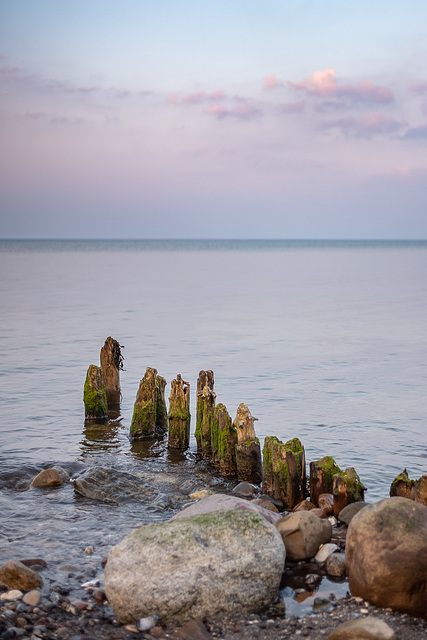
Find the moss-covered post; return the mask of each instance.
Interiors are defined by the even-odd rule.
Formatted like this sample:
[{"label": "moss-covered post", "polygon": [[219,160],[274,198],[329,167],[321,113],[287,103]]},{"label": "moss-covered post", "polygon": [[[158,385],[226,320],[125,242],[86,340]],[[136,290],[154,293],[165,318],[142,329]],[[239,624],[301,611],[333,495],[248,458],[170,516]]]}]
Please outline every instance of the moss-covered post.
[{"label": "moss-covered post", "polygon": [[415,481],[415,501],[427,506],[427,474],[425,474]]},{"label": "moss-covered post", "polygon": [[86,377],[84,388],[83,399],[85,407],[85,419],[89,421],[94,421],[105,420],[107,417],[107,401],[104,380],[101,368],[93,364],[89,366]]},{"label": "moss-covered post", "polygon": [[410,479],[407,472],[406,467],[393,481],[390,488],[390,496],[393,497],[395,496],[402,497],[413,500],[415,499],[415,481]]},{"label": "moss-covered post", "polygon": [[157,412],[157,370],[148,366],[144,377],[140,382],[139,388],[137,393],[130,430],[130,436],[135,439],[153,436],[155,432]]},{"label": "moss-covered post", "polygon": [[197,443],[197,450],[206,458],[212,458],[212,424],[214,416],[215,404],[216,395],[213,390],[214,384],[214,376],[212,370],[200,371],[197,383],[197,403],[196,430],[195,435]]},{"label": "moss-covered post", "polygon": [[283,502],[286,508],[291,509],[304,499],[306,494],[306,474],[305,453],[304,449],[298,437],[283,443],[275,437],[266,437],[263,452],[263,478],[262,491],[267,494]]},{"label": "moss-covered post", "polygon": [[174,449],[179,449],[183,450],[187,449],[189,445],[190,429],[190,384],[183,379],[179,373],[176,379],[171,380],[171,392],[169,398],[169,426],[168,447]]},{"label": "moss-covered post", "polygon": [[334,475],[333,480],[334,512],[334,516],[337,517],[341,510],[348,504],[364,500],[364,494],[365,488],[354,468],[349,468],[342,472]]},{"label": "moss-covered post", "polygon": [[326,456],[319,460],[310,462],[310,477],[309,481],[310,491],[310,501],[318,507],[319,496],[323,493],[333,494],[333,479],[335,474],[341,473],[341,470],[336,463],[333,457],[329,456]]},{"label": "moss-covered post", "polygon": [[225,405],[220,403],[215,409],[212,425],[212,460],[219,469],[222,475],[227,476],[237,476],[236,456],[237,432],[232,420]]},{"label": "moss-covered post", "polygon": [[121,395],[119,370],[123,368],[123,357],[121,353],[121,348],[119,342],[108,336],[104,345],[101,349],[100,356],[100,361],[106,389],[107,402],[109,407],[116,404],[120,403]]},{"label": "moss-covered post", "polygon": [[168,428],[168,415],[165,398],[165,393],[166,381],[164,377],[157,375],[156,378],[156,408],[155,429],[159,434],[163,434],[167,432]]},{"label": "moss-covered post", "polygon": [[236,461],[238,479],[256,484],[260,484],[262,480],[262,475],[261,452],[259,441],[255,434],[254,423],[256,419],[251,414],[247,406],[243,402],[238,406],[236,417],[234,421],[234,426],[237,432]]}]

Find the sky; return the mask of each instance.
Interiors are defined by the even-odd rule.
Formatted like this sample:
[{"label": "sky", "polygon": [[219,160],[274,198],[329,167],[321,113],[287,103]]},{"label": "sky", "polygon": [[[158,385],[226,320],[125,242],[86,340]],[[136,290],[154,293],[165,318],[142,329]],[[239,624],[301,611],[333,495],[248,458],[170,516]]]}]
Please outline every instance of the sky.
[{"label": "sky", "polygon": [[0,0],[0,238],[427,238],[427,2],[421,0],[119,0]]}]

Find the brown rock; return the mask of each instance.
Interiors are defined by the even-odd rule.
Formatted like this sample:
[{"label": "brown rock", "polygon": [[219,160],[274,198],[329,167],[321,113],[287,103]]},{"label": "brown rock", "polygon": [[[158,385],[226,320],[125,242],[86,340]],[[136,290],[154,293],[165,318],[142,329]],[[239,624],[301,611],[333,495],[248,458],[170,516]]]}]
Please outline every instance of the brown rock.
[{"label": "brown rock", "polygon": [[346,569],[346,562],[345,553],[338,552],[340,553],[334,553],[328,557],[325,563],[325,567],[327,574],[336,577],[341,577],[345,575]]},{"label": "brown rock", "polygon": [[368,505],[353,518],[348,529],[346,544],[346,564],[351,593],[355,596],[359,596],[380,607],[390,608],[416,616],[427,617],[427,589],[426,585],[427,567],[427,507],[411,500],[399,497],[391,497],[374,504]]},{"label": "brown rock", "polygon": [[279,513],[279,511],[277,508],[271,501],[258,498],[251,501],[254,503],[262,507],[275,513]]},{"label": "brown rock", "polygon": [[353,518],[359,511],[367,506],[367,503],[363,501],[359,501],[350,504],[345,507],[339,512],[338,517],[339,522],[344,525],[348,526]]},{"label": "brown rock", "polygon": [[41,599],[41,594],[39,590],[37,588],[26,593],[23,598],[23,602],[28,605],[33,607],[38,605],[40,603]]},{"label": "brown rock", "polygon": [[371,616],[360,618],[343,623],[337,626],[328,636],[328,640],[396,640],[395,634],[389,625],[382,620]]},{"label": "brown rock", "polygon": [[48,488],[57,487],[63,484],[63,480],[57,470],[53,468],[49,468],[42,471],[34,478],[30,486],[33,488]]},{"label": "brown rock", "polygon": [[319,508],[323,509],[327,516],[333,515],[334,503],[334,497],[332,493],[323,493],[319,495],[318,504]]},{"label": "brown rock", "polygon": [[300,502],[293,508],[293,512],[304,511],[308,511],[312,510],[316,508],[314,504],[308,500],[304,500]]},{"label": "brown rock", "polygon": [[273,524],[281,534],[286,550],[286,557],[291,560],[303,560],[315,556],[321,544],[329,543],[332,536],[332,526],[328,520],[321,520],[310,511],[300,511],[284,517]]},{"label": "brown rock", "polygon": [[209,640],[213,637],[208,632],[202,621],[190,620],[177,630],[175,636],[181,640]]},{"label": "brown rock", "polygon": [[15,589],[23,591],[28,591],[43,586],[43,579],[38,573],[18,561],[11,560],[0,567],[0,580],[4,583],[11,589]]}]

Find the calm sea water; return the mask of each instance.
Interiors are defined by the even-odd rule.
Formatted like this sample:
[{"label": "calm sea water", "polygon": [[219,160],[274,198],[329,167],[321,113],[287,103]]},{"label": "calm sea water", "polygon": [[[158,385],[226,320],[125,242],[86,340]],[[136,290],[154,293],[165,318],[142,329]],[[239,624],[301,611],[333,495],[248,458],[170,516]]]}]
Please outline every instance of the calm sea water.
[{"label": "calm sea water", "polygon": [[[188,455],[172,459],[163,443],[131,445],[128,434],[136,391],[147,366],[153,366],[169,381],[179,373],[192,384],[192,415],[195,411],[195,388],[199,369],[213,369],[218,402],[224,402],[233,418],[240,402],[245,402],[258,420],[256,427],[261,442],[266,435],[275,435],[284,441],[299,436],[305,447],[308,461],[332,454],[342,468],[354,466],[368,489],[366,500],[373,501],[387,496],[391,480],[406,467],[412,478],[427,473],[427,242],[167,241],[0,241],[0,444],[1,521],[0,544],[5,557],[51,554],[60,560],[70,545],[77,549],[89,543],[104,549],[138,522],[167,516],[129,507],[114,508],[76,498],[71,486],[46,493],[34,490],[18,491],[26,477],[50,463],[62,463],[74,473],[79,465],[106,464],[130,471],[150,471],[176,478],[177,483],[196,470],[194,438]],[[120,424],[97,432],[85,429],[82,391],[88,364],[99,364],[99,351],[109,334],[124,346],[125,370],[121,375],[123,397]]]}]

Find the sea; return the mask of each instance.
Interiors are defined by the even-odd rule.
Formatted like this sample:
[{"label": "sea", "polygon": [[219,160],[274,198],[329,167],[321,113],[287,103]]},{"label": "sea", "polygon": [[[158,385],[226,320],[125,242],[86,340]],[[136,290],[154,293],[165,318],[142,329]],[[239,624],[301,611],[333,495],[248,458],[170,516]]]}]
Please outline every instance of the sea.
[{"label": "sea", "polygon": [[[217,401],[225,404],[232,418],[243,401],[257,419],[255,427],[262,446],[265,436],[276,436],[284,442],[298,436],[305,448],[307,463],[330,454],[342,469],[354,466],[366,488],[365,501],[374,502],[388,496],[392,479],[405,468],[413,479],[427,472],[427,241],[166,240],[0,240],[0,562],[12,558],[47,557],[59,569],[61,563],[80,562],[87,544],[100,556],[137,525],[168,518],[183,505],[174,500],[152,505],[111,505],[79,497],[71,483],[54,490],[29,489],[29,483],[39,470],[59,463],[74,476],[90,466],[105,466],[146,476],[166,495],[193,476],[199,488],[230,491],[233,486],[197,458],[193,418],[189,451],[177,455],[167,449],[167,439],[134,443],[128,437],[138,384],[149,365],[167,379],[166,399],[173,379],[179,373],[191,384],[191,414],[195,416],[195,389],[199,370],[213,369]],[[109,335],[123,346],[124,369],[121,373],[122,400],[119,413],[106,425],[88,426],[84,420],[83,388],[88,365],[99,364],[99,351]]]}]

